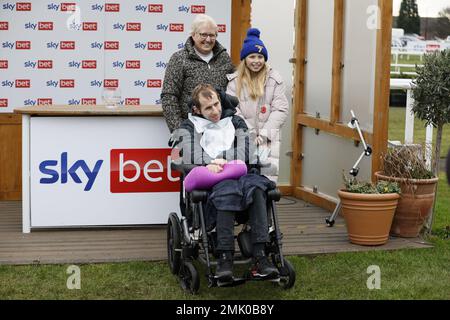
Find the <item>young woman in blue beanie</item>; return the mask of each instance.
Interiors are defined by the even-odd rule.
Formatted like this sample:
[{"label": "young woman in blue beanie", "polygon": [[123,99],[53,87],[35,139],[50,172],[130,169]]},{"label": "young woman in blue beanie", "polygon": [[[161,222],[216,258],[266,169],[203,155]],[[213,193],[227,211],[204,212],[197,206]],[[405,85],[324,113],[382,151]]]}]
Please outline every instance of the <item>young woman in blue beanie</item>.
[{"label": "young woman in blue beanie", "polygon": [[227,93],[234,96],[238,97],[240,102],[236,114],[245,119],[246,123],[259,147],[259,153],[261,162],[270,163],[270,167],[266,167],[262,169],[262,174],[267,176],[272,180],[276,182],[278,178],[279,166],[280,138],[280,130],[286,120],[289,107],[285,92],[285,86],[279,73],[267,64],[268,56],[267,49],[264,44],[260,39],[260,31],[255,28],[250,28],[244,41],[240,56],[241,61],[236,71],[232,74],[227,75],[229,82],[227,88]]}]

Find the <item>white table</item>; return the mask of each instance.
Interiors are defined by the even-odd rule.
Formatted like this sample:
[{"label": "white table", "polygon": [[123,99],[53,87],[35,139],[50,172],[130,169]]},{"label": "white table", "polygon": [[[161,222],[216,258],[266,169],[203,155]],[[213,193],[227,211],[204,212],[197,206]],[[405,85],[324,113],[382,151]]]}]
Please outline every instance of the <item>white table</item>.
[{"label": "white table", "polygon": [[[407,91],[407,97],[405,117],[405,144],[414,144],[414,114],[412,110],[413,105],[414,101],[412,94],[412,88],[413,84],[411,79],[390,79],[390,89],[403,89]],[[428,125],[426,128],[425,147],[426,145],[425,156],[427,167],[431,170],[432,145],[433,129],[433,125]]]},{"label": "white table", "polygon": [[162,116],[161,106],[129,106],[110,109],[103,106],[38,106],[16,109],[15,112],[22,114],[22,146],[23,232],[28,233],[34,228],[53,228],[163,224],[167,223],[168,214],[173,211],[179,213],[179,179],[176,173],[170,171],[170,150],[167,144],[169,132]]}]

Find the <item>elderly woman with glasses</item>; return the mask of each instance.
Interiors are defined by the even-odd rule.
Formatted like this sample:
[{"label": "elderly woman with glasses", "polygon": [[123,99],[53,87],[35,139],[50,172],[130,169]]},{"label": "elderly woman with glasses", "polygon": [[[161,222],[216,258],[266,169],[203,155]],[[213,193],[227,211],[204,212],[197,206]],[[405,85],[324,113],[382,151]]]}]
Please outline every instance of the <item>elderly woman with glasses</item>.
[{"label": "elderly woman with glasses", "polygon": [[190,109],[189,102],[192,91],[199,84],[209,84],[222,90],[225,90],[228,82],[226,75],[235,71],[229,55],[226,50],[217,40],[217,36],[218,28],[216,22],[210,17],[203,14],[198,14],[194,20],[191,27],[190,37],[186,41],[184,48],[173,54],[170,59],[166,69],[161,96],[163,112],[167,125],[171,132],[178,128],[182,121],[187,119]]}]

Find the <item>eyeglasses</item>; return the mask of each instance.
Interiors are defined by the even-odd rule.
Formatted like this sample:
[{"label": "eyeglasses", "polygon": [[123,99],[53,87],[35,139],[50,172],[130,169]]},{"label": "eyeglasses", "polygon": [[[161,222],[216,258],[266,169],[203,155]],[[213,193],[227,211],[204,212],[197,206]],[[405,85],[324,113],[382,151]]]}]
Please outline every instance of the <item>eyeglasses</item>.
[{"label": "eyeglasses", "polygon": [[202,40],[206,40],[209,36],[211,40],[213,40],[217,38],[217,34],[200,33],[199,33],[198,34]]}]

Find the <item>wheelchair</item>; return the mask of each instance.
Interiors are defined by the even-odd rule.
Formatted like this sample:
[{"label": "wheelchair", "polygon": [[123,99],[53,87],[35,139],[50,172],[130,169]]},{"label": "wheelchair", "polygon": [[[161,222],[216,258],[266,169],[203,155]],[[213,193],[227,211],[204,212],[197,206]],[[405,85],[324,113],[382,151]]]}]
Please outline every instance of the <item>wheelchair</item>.
[{"label": "wheelchair", "polygon": [[[199,271],[193,262],[197,261],[206,267],[206,275],[208,287],[227,287],[241,285],[247,281],[258,280],[264,280],[273,282],[284,289],[289,289],[294,285],[296,278],[295,270],[289,261],[282,254],[282,233],[280,232],[275,203],[280,200],[281,194],[278,188],[266,191],[269,240],[265,249],[267,257],[279,271],[279,276],[275,279],[265,279],[256,277],[250,268],[244,271],[242,277],[234,277],[231,282],[221,283],[214,274],[218,256],[215,247],[217,243],[215,228],[211,230],[207,229],[203,209],[208,197],[208,191],[200,190],[194,190],[190,192],[185,192],[183,184],[184,178],[195,165],[179,164],[172,161],[170,169],[180,172],[180,204],[181,220],[174,211],[169,214],[167,229],[167,246],[168,262],[171,273],[178,277],[181,287],[190,294],[197,294],[200,284]],[[251,236],[245,215],[240,219],[238,214],[235,219],[235,227],[242,225],[242,229],[236,237],[237,239],[240,255],[236,252],[233,265],[252,265],[252,249]]]}]

